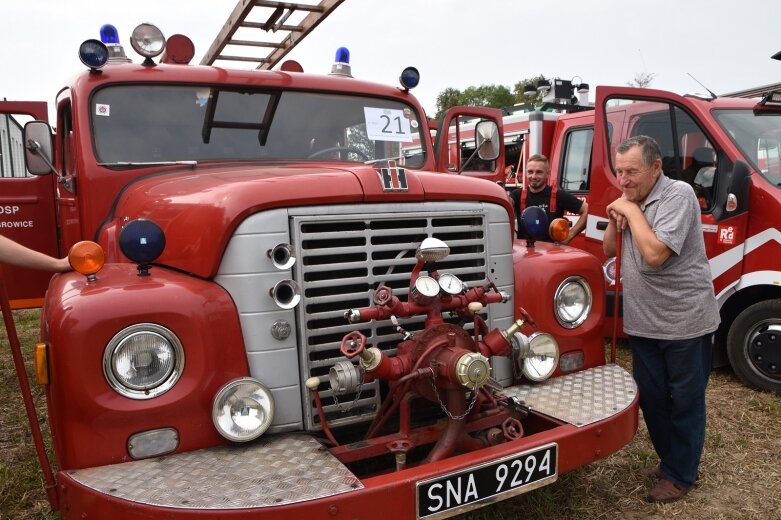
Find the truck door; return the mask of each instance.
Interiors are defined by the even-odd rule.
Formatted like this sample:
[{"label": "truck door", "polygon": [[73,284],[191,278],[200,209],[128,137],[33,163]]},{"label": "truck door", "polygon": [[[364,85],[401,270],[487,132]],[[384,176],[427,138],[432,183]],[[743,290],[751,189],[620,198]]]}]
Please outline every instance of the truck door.
[{"label": "truck door", "polygon": [[[551,158],[551,175],[559,188],[590,204],[589,200],[592,145],[594,131],[593,119],[590,115],[580,118],[557,121],[560,127],[556,132],[557,139],[560,143],[559,147],[553,151]],[[585,233],[581,233],[570,242],[571,246],[587,250],[595,245],[586,242]],[[565,213],[565,217],[569,219],[573,226],[578,219],[578,215]],[[601,243],[598,245],[601,251]]]},{"label": "truck door", "polygon": [[[724,138],[720,132],[714,132],[713,119],[706,119],[690,99],[670,93],[647,89],[601,87],[597,89],[590,210],[597,224],[588,237],[600,245],[606,225],[606,206],[620,194],[613,167],[615,149],[622,140],[637,135],[649,135],[659,143],[662,153],[663,172],[669,177],[687,182],[692,185],[700,203],[705,244],[708,257],[713,259],[745,242],[748,218],[747,201],[739,205],[738,211],[726,211],[728,191],[726,185],[736,163],[725,153],[730,144],[719,140]],[[718,281],[716,293],[739,276],[742,270],[742,262],[738,259]]]},{"label": "truck door", "polygon": [[[54,199],[56,175],[34,175],[29,174],[25,166],[23,133],[25,123],[32,120],[48,121],[46,102],[0,102],[0,234],[31,248],[53,256],[58,256]],[[3,265],[3,279],[13,308],[25,308],[41,306],[51,273]]]},{"label": "truck door", "polygon": [[[457,173],[477,177],[496,182],[504,182],[505,178],[504,172],[505,152],[504,148],[502,114],[501,110],[492,108],[470,107],[460,107],[450,108],[444,115],[437,132],[435,151],[437,163],[437,171]],[[480,121],[493,121],[496,126],[480,124]],[[476,147],[476,143],[483,143],[479,151]],[[497,132],[489,131],[496,128]]]}]

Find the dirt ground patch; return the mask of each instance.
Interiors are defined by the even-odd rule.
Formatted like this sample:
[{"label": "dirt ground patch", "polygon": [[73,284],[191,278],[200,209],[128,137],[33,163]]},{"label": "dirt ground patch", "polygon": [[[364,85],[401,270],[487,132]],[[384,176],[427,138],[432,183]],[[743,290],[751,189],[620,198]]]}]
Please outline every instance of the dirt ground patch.
[{"label": "dirt ground patch", "polygon": [[[683,502],[665,505],[648,504],[644,499],[651,482],[638,474],[638,470],[657,462],[641,417],[639,432],[629,445],[617,453],[589,466],[562,476],[554,484],[518,497],[457,517],[461,520],[538,519],[546,518],[569,519],[714,519],[781,520],[781,396],[754,391],[743,386],[729,370],[716,370],[712,375],[707,393],[708,427],[699,484]],[[57,519],[59,515],[50,512],[43,487],[43,478],[39,468],[27,423],[4,326],[0,331],[0,520]],[[32,375],[31,352],[38,336],[38,311],[17,311],[15,315],[17,328],[25,353],[28,373]],[[33,383],[34,398],[44,430],[44,436],[48,435],[44,400],[41,388]],[[631,353],[621,348],[618,363],[628,369],[631,364]]]}]

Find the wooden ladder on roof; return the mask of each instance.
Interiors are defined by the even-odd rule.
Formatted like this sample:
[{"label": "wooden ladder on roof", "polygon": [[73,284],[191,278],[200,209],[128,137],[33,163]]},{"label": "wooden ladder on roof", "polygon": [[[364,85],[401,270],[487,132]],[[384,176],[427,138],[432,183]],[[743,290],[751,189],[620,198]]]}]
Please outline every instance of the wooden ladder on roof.
[{"label": "wooden ladder on roof", "polygon": [[[323,0],[307,3],[264,0],[240,0],[200,63],[204,65],[212,65],[216,62],[248,62],[257,63],[256,69],[271,69],[309,33],[345,0]],[[268,53],[264,56],[258,56],[261,48]],[[225,54],[226,51],[236,54]]]}]

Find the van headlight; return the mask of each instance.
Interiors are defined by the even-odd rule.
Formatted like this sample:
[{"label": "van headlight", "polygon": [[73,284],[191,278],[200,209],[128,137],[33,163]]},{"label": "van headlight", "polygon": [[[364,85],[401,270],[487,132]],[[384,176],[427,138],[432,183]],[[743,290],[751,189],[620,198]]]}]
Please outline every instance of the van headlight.
[{"label": "van headlight", "polygon": [[184,365],[184,353],[181,342],[171,330],[153,323],[140,323],[125,328],[112,338],[104,351],[103,366],[104,375],[110,386],[121,395],[134,399],[148,399],[161,395],[172,387],[180,378]]},{"label": "van headlight", "polygon": [[270,390],[260,382],[250,377],[242,377],[228,382],[218,391],[213,400],[212,407],[212,416],[213,422],[220,435],[231,441],[245,442],[255,439],[261,435],[268,429],[272,422],[274,414],[274,401]]},{"label": "van headlight", "polygon": [[571,329],[581,325],[587,318],[592,306],[592,291],[585,279],[579,276],[571,276],[564,280],[559,286],[556,291],[554,299],[554,311],[559,324],[566,328]]}]

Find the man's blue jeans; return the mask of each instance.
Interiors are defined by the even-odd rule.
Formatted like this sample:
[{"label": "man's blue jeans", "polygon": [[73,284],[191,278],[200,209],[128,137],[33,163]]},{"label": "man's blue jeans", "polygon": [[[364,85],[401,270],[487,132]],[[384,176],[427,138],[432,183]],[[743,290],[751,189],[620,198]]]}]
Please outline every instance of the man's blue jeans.
[{"label": "man's blue jeans", "polygon": [[661,340],[629,336],[629,342],[633,355],[633,375],[639,390],[640,406],[654,447],[660,459],[663,476],[679,485],[690,487],[695,483],[704,443],[706,418],[705,391],[712,365],[712,334],[686,340]]}]

